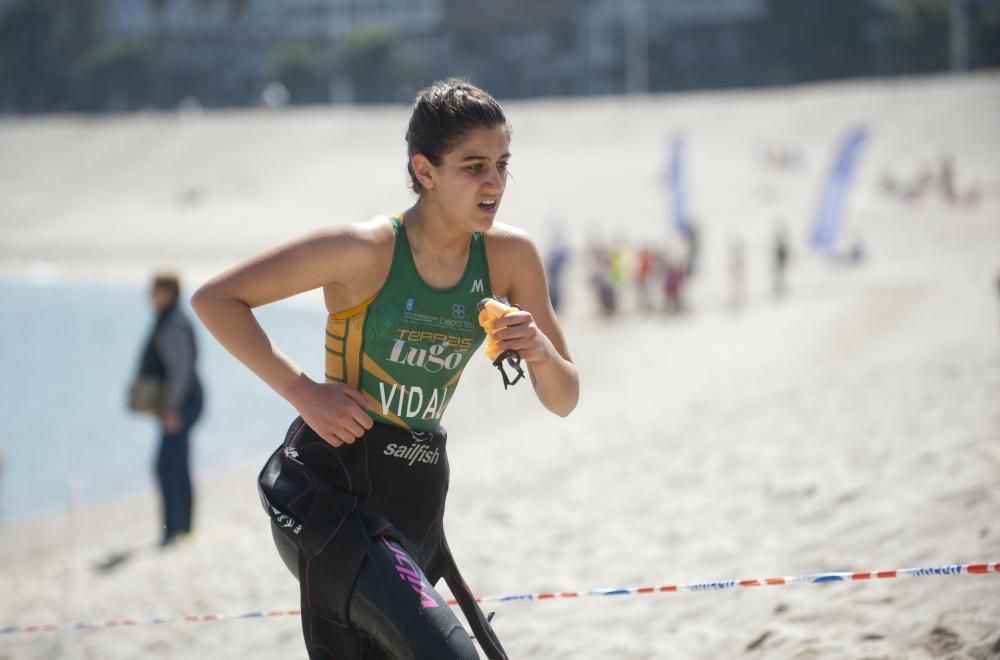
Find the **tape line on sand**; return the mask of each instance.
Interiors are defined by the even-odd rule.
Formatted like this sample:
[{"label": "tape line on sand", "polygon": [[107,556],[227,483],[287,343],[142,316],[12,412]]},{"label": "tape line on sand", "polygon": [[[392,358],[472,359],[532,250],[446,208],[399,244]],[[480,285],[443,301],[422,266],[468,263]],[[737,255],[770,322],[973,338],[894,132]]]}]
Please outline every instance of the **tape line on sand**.
[{"label": "tape line on sand", "polygon": [[[499,603],[651,594],[658,593],[715,591],[740,588],[790,585],[798,583],[824,584],[838,582],[860,582],[909,577],[950,576],[1000,574],[1000,562],[959,564],[928,567],[856,572],[833,572],[770,578],[735,579],[655,586],[617,587],[576,591],[562,591],[506,594],[476,598],[481,603]],[[275,609],[248,612],[189,615],[148,618],[122,618],[97,621],[35,625],[18,625],[0,626],[0,635],[7,635],[120,628],[185,622],[198,623],[242,619],[267,619],[300,615],[299,609]],[[453,606],[458,603],[453,599],[446,602]]]}]

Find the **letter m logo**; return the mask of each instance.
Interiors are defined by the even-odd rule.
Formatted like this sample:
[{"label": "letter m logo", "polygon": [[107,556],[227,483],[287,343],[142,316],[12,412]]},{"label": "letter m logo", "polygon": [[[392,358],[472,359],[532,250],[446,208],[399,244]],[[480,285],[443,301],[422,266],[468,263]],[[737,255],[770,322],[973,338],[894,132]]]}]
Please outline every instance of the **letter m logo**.
[{"label": "letter m logo", "polygon": [[471,292],[474,293],[484,293],[484,288],[483,279],[478,278],[473,281]]}]

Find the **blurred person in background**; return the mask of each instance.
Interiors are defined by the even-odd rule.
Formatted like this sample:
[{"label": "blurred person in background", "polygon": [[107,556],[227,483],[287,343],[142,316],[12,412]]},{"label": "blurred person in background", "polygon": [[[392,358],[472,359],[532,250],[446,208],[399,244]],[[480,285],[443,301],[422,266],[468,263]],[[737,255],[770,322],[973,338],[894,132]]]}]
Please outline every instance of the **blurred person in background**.
[{"label": "blurred person in background", "polygon": [[588,279],[596,298],[597,308],[602,317],[613,318],[617,312],[617,299],[616,290],[613,284],[612,259],[610,250],[604,242],[595,238],[588,247]]},{"label": "blurred person in background", "polygon": [[563,292],[563,272],[570,258],[570,249],[560,227],[556,224],[550,245],[545,258],[545,267],[549,290],[550,301],[554,311],[560,311],[564,299]]},{"label": "blurred person in background", "polygon": [[640,312],[648,313],[653,310],[652,283],[656,276],[657,256],[653,249],[645,245],[641,245],[636,252],[635,272],[634,279],[636,290],[637,305]]},{"label": "blurred person in background", "polygon": [[863,237],[858,233],[850,243],[848,247],[846,258],[847,263],[854,265],[858,265],[866,261],[868,255],[868,251]]},{"label": "blurred person in background", "polygon": [[698,270],[701,253],[701,234],[698,223],[693,220],[686,225],[682,233],[687,252],[686,257],[686,276],[693,277]]},{"label": "blurred person in background", "polygon": [[[511,130],[499,104],[484,91],[464,81],[452,79],[433,84],[419,93],[407,130],[408,172],[418,201],[405,212],[356,224],[320,230],[257,257],[212,279],[195,294],[192,304],[205,325],[226,348],[299,411],[283,443],[265,465],[258,483],[280,557],[300,583],[303,636],[310,658],[345,660],[372,656],[397,660],[479,658],[474,644],[434,584],[444,576],[485,654],[492,660],[507,657],[456,566],[444,535],[443,514],[449,477],[445,432],[439,423],[463,369],[486,335],[476,320],[477,305],[486,297],[506,298],[519,308],[494,321],[491,335],[502,351],[516,351],[527,365],[538,400],[551,412],[565,417],[577,406],[579,383],[560,326],[548,299],[543,261],[529,237],[518,229],[494,222],[506,185]],[[328,308],[325,382],[313,381],[269,340],[252,309],[319,287]]]},{"label": "blurred person in background", "polygon": [[782,296],[786,291],[787,284],[786,279],[787,266],[790,258],[790,252],[787,231],[783,223],[779,223],[774,235],[772,251],[772,276],[773,292],[775,296]]},{"label": "blurred person in background", "polygon": [[194,498],[190,467],[190,433],[201,414],[203,406],[203,389],[196,370],[197,348],[193,328],[187,317],[179,308],[180,284],[178,277],[172,274],[159,274],[154,277],[150,291],[150,299],[155,315],[154,325],[142,353],[138,371],[139,377],[156,384],[156,402],[146,409],[157,416],[161,432],[155,467],[161,497],[163,535],[160,542],[162,546],[168,546],[191,533]]},{"label": "blurred person in background", "polygon": [[617,296],[629,285],[633,274],[630,267],[631,257],[631,248],[628,242],[623,238],[620,237],[611,244],[609,254],[609,274],[611,286],[615,289]]},{"label": "blurred person in background", "polygon": [[684,260],[675,257],[667,250],[663,255],[663,284],[665,311],[671,314],[679,314],[685,310],[684,288],[688,278],[688,263]]}]

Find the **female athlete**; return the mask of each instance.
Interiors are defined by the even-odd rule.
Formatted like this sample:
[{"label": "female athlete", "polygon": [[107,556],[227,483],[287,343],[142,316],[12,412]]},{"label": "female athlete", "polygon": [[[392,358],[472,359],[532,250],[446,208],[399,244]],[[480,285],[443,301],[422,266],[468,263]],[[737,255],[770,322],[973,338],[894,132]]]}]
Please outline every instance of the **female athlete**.
[{"label": "female athlete", "polygon": [[[506,298],[521,309],[497,320],[492,335],[501,351],[515,351],[527,366],[537,397],[548,410],[565,417],[577,406],[579,379],[548,297],[544,269],[538,252],[524,231],[495,222],[508,177],[510,129],[501,107],[489,94],[467,82],[449,78],[419,92],[407,130],[408,170],[417,200],[407,211],[357,224],[319,230],[245,262],[210,280],[192,298],[193,309],[217,340],[300,413],[259,476],[260,493],[280,555],[300,583],[303,635],[310,658],[466,659],[479,657],[472,641],[433,585],[443,576],[454,593],[484,653],[491,659],[507,657],[458,571],[447,545],[442,523],[449,471],[441,418],[450,403],[460,375],[486,335],[477,322],[477,304],[486,297]],[[321,287],[327,308],[325,383],[311,379],[271,342],[252,313],[253,308]]]}]

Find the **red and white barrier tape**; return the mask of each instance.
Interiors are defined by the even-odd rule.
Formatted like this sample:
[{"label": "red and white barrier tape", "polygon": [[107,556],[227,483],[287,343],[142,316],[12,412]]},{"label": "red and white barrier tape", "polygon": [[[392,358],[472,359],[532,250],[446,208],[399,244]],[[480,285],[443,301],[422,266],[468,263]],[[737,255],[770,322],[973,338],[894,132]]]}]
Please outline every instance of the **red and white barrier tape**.
[{"label": "red and white barrier tape", "polygon": [[[931,567],[859,572],[833,572],[786,577],[738,579],[658,586],[622,587],[576,591],[543,592],[489,596],[476,599],[483,603],[535,601],[601,596],[624,596],[656,593],[714,591],[746,587],[777,586],[799,583],[822,583],[876,580],[909,577],[980,575],[1000,572],[1000,561],[991,563],[959,564]],[[182,622],[204,622],[240,619],[262,619],[301,615],[298,609],[275,610],[162,617],[146,619],[113,619],[101,621],[38,625],[12,625],[0,627],[0,635],[100,629],[154,625]],[[457,605],[454,599],[448,601],[448,605]]]}]

